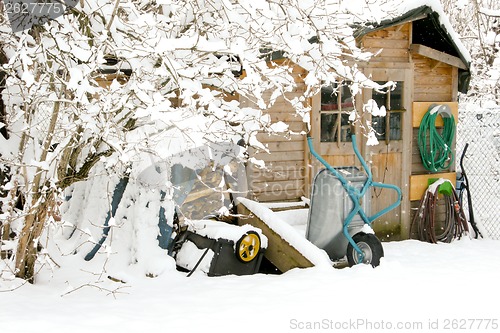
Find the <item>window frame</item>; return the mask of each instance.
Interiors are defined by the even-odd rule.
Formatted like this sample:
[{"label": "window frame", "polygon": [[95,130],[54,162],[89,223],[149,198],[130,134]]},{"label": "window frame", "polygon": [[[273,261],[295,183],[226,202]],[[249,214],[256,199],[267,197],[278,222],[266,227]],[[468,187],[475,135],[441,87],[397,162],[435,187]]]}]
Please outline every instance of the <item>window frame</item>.
[{"label": "window frame", "polygon": [[[385,102],[386,114],[383,118],[385,119],[384,130],[384,138],[380,138],[377,132],[377,139],[383,141],[387,144],[391,142],[398,142],[403,140],[403,113],[407,111],[405,107],[405,81],[394,81],[397,85],[401,84],[400,95],[400,102],[401,108],[392,109],[391,104],[391,95],[393,90],[389,90],[382,95],[386,95]],[[391,115],[396,113],[400,113],[399,121],[400,137],[397,139],[391,139]],[[381,84],[386,83],[379,80],[374,81]],[[374,116],[371,116],[372,125],[373,127]],[[374,100],[373,96],[373,90],[372,93],[371,98]],[[381,119],[383,117],[381,116],[376,117]],[[382,105],[378,105],[380,108]]]},{"label": "window frame", "polygon": [[[323,109],[323,105],[328,105],[323,103],[323,89],[328,88],[328,85],[322,86],[320,94],[319,127],[319,141],[321,145],[327,145],[336,144],[338,148],[346,144],[350,145],[351,142],[350,135],[346,135],[345,140],[343,140],[343,136],[342,134],[343,128],[346,124],[343,125],[343,118],[350,117],[351,112],[355,112],[356,108],[356,100],[352,94],[348,82],[344,80],[339,80],[330,84],[331,86],[336,85],[334,88],[337,99],[336,108],[329,110]],[[333,133],[334,141],[323,141],[323,115],[327,115],[330,114],[337,115],[335,122]],[[342,97],[346,94],[342,92],[344,88],[349,90],[349,96],[352,101],[349,106],[343,106]],[[349,129],[346,133],[352,133],[352,124],[348,124]]]}]

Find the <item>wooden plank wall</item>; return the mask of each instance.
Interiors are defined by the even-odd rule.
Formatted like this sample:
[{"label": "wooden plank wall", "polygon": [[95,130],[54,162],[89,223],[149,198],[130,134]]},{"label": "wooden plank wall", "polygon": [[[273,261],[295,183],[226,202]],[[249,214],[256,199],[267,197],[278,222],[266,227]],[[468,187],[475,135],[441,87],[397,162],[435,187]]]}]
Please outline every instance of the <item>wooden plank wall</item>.
[{"label": "wooden plank wall", "polygon": [[[456,83],[458,73],[458,69],[446,64],[436,62],[435,60],[418,55],[413,55],[414,69],[414,102],[456,102],[457,98],[457,91],[458,87]],[[418,137],[419,127],[415,125],[415,121],[413,121],[412,158],[412,174],[418,174],[427,173],[427,170],[423,167],[418,147]]]},{"label": "wooden plank wall", "polygon": [[416,54],[412,56],[414,67],[414,101],[417,102],[421,101],[430,102],[450,102],[455,100],[457,87],[454,87],[454,73],[457,69],[447,64],[437,62],[437,61]]},{"label": "wooden plank wall", "polygon": [[362,41],[362,45],[365,50],[377,55],[369,60],[372,62],[401,63],[399,62],[408,63],[409,59],[409,54],[411,27],[411,23],[390,27],[370,33],[363,37]]},{"label": "wooden plank wall", "polygon": [[[267,166],[263,169],[251,165],[248,169],[249,187],[252,199],[262,202],[277,201],[296,201],[306,194],[306,186],[308,186],[306,164],[306,145],[305,136],[298,133],[307,129],[301,117],[297,116],[292,106],[283,97],[279,97],[274,104],[265,112],[271,116],[271,122],[282,121],[289,125],[289,129],[298,134],[284,135],[270,135],[263,132],[258,134],[257,138],[269,149],[270,153],[264,151],[254,150],[250,151],[251,156],[264,161]],[[305,70],[294,65],[293,75],[298,86],[285,96],[290,99],[303,94],[305,87],[302,79],[306,74]],[[265,101],[270,99],[271,93],[264,93]]]},{"label": "wooden plank wall", "polygon": [[[414,102],[456,102],[458,91],[458,68],[437,61],[417,54],[413,54],[412,58],[414,65]],[[413,221],[415,213],[420,205],[420,200],[427,186],[427,178],[446,178],[454,183],[455,179],[454,166],[450,167],[448,171],[432,174],[423,167],[418,146],[418,142],[419,122],[414,119],[412,133],[412,167],[411,188],[410,198],[411,202],[411,220]],[[442,232],[443,222],[446,216],[445,211],[444,200],[438,200],[435,217],[436,223],[436,234]],[[416,225],[412,225],[410,238],[418,238],[416,231]],[[456,108],[456,105],[451,108]],[[455,152],[455,145],[453,149]]]}]

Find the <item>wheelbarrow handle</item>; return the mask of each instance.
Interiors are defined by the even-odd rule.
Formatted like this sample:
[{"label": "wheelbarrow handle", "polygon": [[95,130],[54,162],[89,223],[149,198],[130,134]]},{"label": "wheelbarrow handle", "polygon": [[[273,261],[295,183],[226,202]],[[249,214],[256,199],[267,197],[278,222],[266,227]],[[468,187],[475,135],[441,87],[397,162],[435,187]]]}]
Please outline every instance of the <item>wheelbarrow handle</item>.
[{"label": "wheelbarrow handle", "polygon": [[379,217],[387,213],[400,205],[402,198],[402,193],[399,187],[391,184],[387,184],[376,182],[372,182],[371,186],[375,187],[391,189],[396,191],[398,196],[397,200],[393,203],[387,207],[381,210],[375,214],[369,217],[369,219],[371,222],[375,220]]},{"label": "wheelbarrow handle", "polygon": [[[325,166],[328,170],[334,174],[334,176],[338,178],[345,187],[348,183],[342,175],[317,153],[314,149],[313,144],[313,139],[308,132],[307,139],[309,149],[312,155]],[[362,156],[357,147],[356,136],[354,133],[351,137],[354,152],[358,159],[361,163],[363,168],[367,175],[367,180],[361,192],[363,195],[369,187],[372,180],[372,174],[370,170]]]},{"label": "wheelbarrow handle", "polygon": [[[391,189],[396,191],[398,196],[397,200],[393,203],[372,216],[367,217],[361,209],[360,214],[370,222],[385,214],[400,205],[402,198],[402,194],[399,187],[391,184],[386,184],[372,181],[372,173],[358,150],[356,140],[356,135],[351,135],[352,143],[355,154],[361,163],[367,175],[367,179],[364,184],[362,189],[359,192],[353,187],[349,185],[347,180],[334,168],[315,151],[313,145],[313,139],[308,133],[307,138],[309,149],[312,155],[326,167],[333,175],[339,179],[343,186],[348,192],[351,199],[355,202],[364,195],[371,186],[375,187]],[[353,191],[358,193],[349,193]]]},{"label": "wheelbarrow handle", "polygon": [[348,188],[349,186],[347,180],[334,168],[315,151],[313,145],[313,139],[308,133],[307,138],[308,146],[311,153],[320,163],[324,165],[326,169],[332,173],[335,177],[339,179],[344,188]]}]

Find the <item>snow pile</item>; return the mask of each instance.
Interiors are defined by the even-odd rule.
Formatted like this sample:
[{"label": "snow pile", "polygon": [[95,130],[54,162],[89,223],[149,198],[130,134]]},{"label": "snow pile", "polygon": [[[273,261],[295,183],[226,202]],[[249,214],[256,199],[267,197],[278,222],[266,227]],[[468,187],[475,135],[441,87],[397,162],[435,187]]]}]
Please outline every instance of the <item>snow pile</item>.
[{"label": "snow pile", "polygon": [[[173,270],[153,279],[146,279],[138,274],[121,275],[125,283],[104,278],[99,284],[87,285],[79,269],[57,268],[53,272],[42,269],[40,283],[36,285],[27,284],[11,292],[1,292],[0,303],[3,332],[20,333],[39,331],[57,333],[73,332],[80,333],[98,330],[104,332],[136,333],[140,331],[164,331],[166,326],[170,331],[195,332],[253,332],[257,331],[276,332],[298,332],[298,325],[326,324],[325,328],[311,331],[369,332],[380,331],[438,332],[451,331],[444,328],[446,323],[450,328],[453,321],[468,320],[466,324],[483,325],[466,331],[471,332],[489,331],[484,326],[487,320],[498,322],[498,309],[491,305],[491,300],[500,298],[500,266],[497,261],[500,256],[500,241],[474,240],[464,238],[449,244],[432,244],[415,241],[407,241],[383,243],[385,255],[378,268],[362,265],[341,269],[295,269],[281,275],[226,276],[214,278],[197,271],[190,278],[184,273]],[[19,286],[22,280],[0,281],[0,289],[4,291]],[[391,329],[374,329],[375,325],[381,328],[382,322]],[[360,304],[374,303],[368,308],[360,309]],[[398,323],[408,325],[406,329],[397,329]],[[428,328],[438,320],[438,329]],[[248,309],[252,309],[250,322]]]},{"label": "snow pile", "polygon": [[186,221],[189,230],[197,234],[214,240],[223,239],[236,243],[243,235],[250,231],[256,232],[261,237],[261,248],[267,248],[268,244],[268,240],[266,236],[262,234],[261,230],[248,224],[240,226],[232,225],[230,224],[212,220],[193,220],[191,221]]},{"label": "snow pile", "polygon": [[[108,274],[114,275],[133,266],[135,270],[142,271],[145,276],[156,276],[174,268],[173,260],[161,246],[160,237],[169,237],[161,234],[172,228],[173,202],[164,198],[166,194],[161,192],[160,188],[146,187],[137,174],[122,175],[122,178],[115,174],[108,175],[99,164],[89,181],[77,183],[66,192],[67,200],[61,206],[63,224],[51,224],[47,232],[48,241],[47,245],[53,258],[69,256],[78,261],[82,259],[93,262],[92,266],[96,269],[101,269]],[[120,200],[111,205],[117,195],[113,195],[117,185],[125,177],[129,177]],[[111,216],[106,226],[106,215],[114,210],[115,214]],[[94,256],[88,255],[97,250]],[[106,228],[110,231],[105,234]],[[161,225],[162,220],[165,225]]]}]

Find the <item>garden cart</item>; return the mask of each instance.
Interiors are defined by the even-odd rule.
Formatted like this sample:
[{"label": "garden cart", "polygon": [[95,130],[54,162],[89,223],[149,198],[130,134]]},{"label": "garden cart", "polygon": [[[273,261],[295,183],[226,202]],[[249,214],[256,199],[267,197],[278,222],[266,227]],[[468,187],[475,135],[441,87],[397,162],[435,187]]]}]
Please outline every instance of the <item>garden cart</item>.
[{"label": "garden cart", "polygon": [[[383,255],[383,248],[380,241],[375,235],[370,224],[375,220],[398,206],[401,201],[401,190],[395,185],[374,182],[371,172],[357,148],[355,135],[352,135],[352,143],[355,155],[359,160],[364,172],[353,166],[340,168],[334,168],[314,150],[312,137],[308,136],[308,145],[311,153],[325,168],[317,173],[313,182],[310,207],[307,226],[306,238],[320,248],[326,251],[332,261],[337,261],[346,257],[350,266],[360,263],[370,264],[374,267],[379,265],[380,259]],[[370,195],[369,190],[373,187],[389,189],[397,192],[397,200],[393,203],[375,214],[370,215]]]}]

